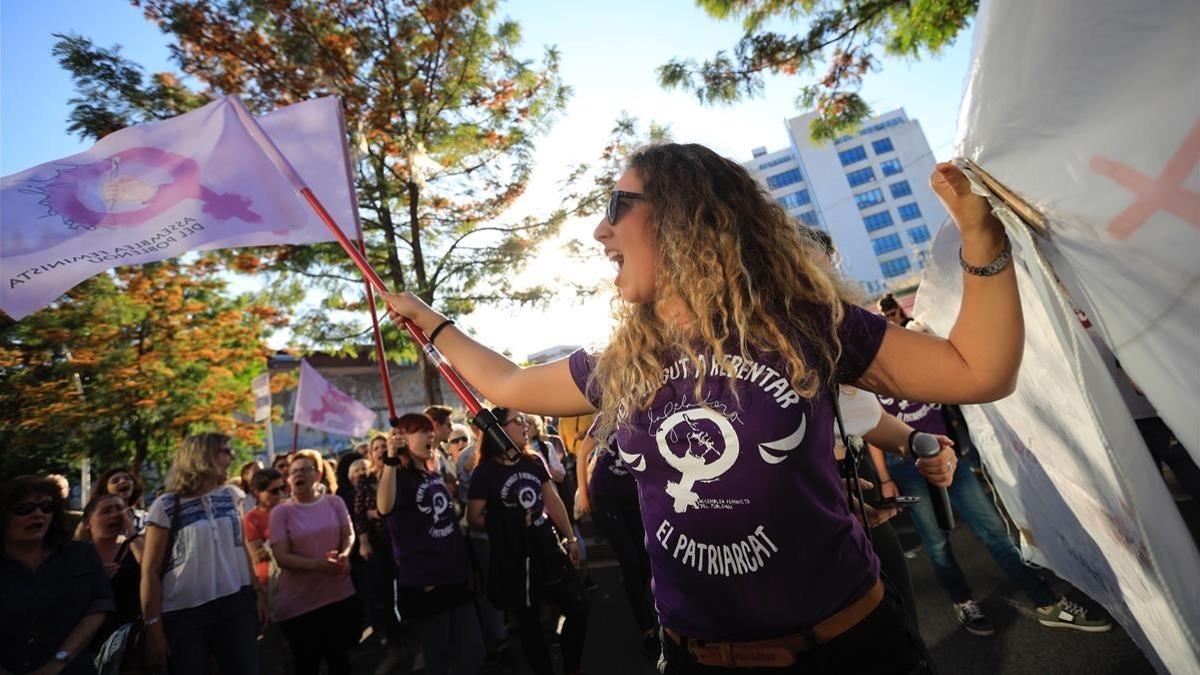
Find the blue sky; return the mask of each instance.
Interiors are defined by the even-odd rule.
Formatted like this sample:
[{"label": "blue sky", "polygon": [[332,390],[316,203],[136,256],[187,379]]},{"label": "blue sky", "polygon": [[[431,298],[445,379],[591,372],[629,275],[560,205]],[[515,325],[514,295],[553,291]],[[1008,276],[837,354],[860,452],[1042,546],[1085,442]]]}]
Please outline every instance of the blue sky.
[{"label": "blue sky", "polygon": [[[575,90],[567,111],[540,145],[533,182],[516,210],[535,213],[557,204],[555,187],[567,165],[595,157],[614,121],[622,112],[670,125],[675,140],[703,143],[737,160],[748,159],[754,147],[780,148],[787,142],[783,120],[800,112],[793,105],[802,78],[770,78],[762,97],[729,106],[701,107],[687,91],[665,91],[656,84],[655,68],[673,57],[703,58],[733,46],[741,33],[738,22],[715,22],[688,0],[631,1],[627,0],[552,2],[545,0],[516,0],[502,5],[502,13],[522,24],[525,52],[531,57],[540,55],[542,45],[555,44],[561,52],[563,77]],[[0,0],[0,175],[10,174],[84,149],[88,145],[67,133],[68,100],[75,94],[70,79],[52,57],[53,33],[76,32],[103,46],[121,44],[126,55],[152,72],[171,69],[166,38],[127,2],[119,0]],[[878,113],[904,106],[910,117],[920,121],[937,159],[949,158],[961,92],[969,61],[969,33],[938,57],[914,63],[892,59],[867,77],[862,94]],[[515,314],[524,326],[534,321],[541,329],[501,339],[497,344],[520,356],[554,344],[587,342],[602,336],[606,302],[581,305],[563,301],[546,312],[524,311]],[[550,269],[570,277],[571,271],[558,269],[556,252],[548,250],[536,260],[527,279],[543,282]],[[480,329],[514,312],[484,311],[463,323]],[[588,238],[592,224],[579,222],[566,226],[565,237]],[[612,276],[608,266],[599,261],[574,274]]]}]

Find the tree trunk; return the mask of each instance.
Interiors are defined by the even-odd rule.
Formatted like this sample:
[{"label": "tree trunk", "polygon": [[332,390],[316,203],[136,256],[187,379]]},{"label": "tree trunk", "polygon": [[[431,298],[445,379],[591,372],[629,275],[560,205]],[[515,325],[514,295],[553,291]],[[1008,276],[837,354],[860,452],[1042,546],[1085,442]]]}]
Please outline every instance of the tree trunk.
[{"label": "tree trunk", "polygon": [[441,376],[438,370],[423,353],[420,360],[420,367],[422,379],[425,388],[427,405],[436,405],[444,403],[440,383]]}]

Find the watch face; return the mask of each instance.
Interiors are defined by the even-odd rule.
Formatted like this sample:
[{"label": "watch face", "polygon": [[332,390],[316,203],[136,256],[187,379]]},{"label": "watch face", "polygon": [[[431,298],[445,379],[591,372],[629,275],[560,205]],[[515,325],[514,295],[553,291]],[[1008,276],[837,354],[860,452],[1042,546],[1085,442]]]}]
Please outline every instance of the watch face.
[{"label": "watch face", "polygon": [[65,661],[69,658],[70,654],[69,652],[64,650],[65,651],[59,651],[55,653],[54,658],[59,661]]}]

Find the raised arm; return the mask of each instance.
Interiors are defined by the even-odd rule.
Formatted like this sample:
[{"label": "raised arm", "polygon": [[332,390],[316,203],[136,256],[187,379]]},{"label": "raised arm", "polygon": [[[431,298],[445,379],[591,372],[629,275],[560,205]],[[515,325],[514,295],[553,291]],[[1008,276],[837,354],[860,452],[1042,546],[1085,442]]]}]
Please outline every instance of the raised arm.
[{"label": "raised arm", "polygon": [[[1008,395],[1015,387],[1024,344],[1024,326],[1013,263],[1009,262],[1001,272],[992,276],[963,275],[963,293],[957,319],[947,338],[926,335],[889,325],[879,352],[856,385],[871,391],[918,401],[945,403],[975,403],[992,401]],[[969,181],[956,166],[938,163],[931,180],[931,186],[958,226],[962,237],[962,257],[969,265],[980,267],[988,266],[1004,250],[1006,238],[1001,223],[992,215],[986,199],[971,192]]]},{"label": "raised arm", "polygon": [[[572,379],[566,359],[540,365],[522,368],[504,356],[477,342],[452,324],[438,333],[436,346],[446,356],[467,382],[494,404],[542,415],[571,416],[593,412],[594,408],[587,400]],[[384,297],[392,313],[411,319],[429,335],[445,318],[409,291],[400,293],[385,293]]]}]

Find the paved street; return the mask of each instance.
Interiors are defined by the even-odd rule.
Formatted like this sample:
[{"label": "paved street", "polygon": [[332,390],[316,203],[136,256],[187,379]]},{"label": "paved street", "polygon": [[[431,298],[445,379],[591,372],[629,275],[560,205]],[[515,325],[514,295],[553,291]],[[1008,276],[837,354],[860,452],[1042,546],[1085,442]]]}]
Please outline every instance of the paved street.
[{"label": "paved street", "polygon": [[[956,556],[981,604],[996,624],[997,634],[982,639],[965,632],[955,619],[949,602],[935,580],[930,564],[909,524],[901,517],[895,521],[906,549],[914,549],[908,562],[916,593],[922,633],[941,674],[1023,675],[1030,673],[1072,673],[1136,675],[1155,671],[1119,625],[1109,633],[1095,634],[1041,627],[1034,618],[1032,609],[1018,587],[1007,578],[965,526],[961,526],[951,535]],[[600,588],[591,592],[592,610],[584,662],[587,672],[599,675],[649,675],[657,672],[642,654],[640,638],[620,587],[619,569],[608,559],[594,559],[592,573]],[[357,672],[370,673],[379,657],[376,649],[364,649],[356,661]],[[604,545],[594,546],[594,553],[605,556]],[[1065,590],[1066,584],[1054,579],[1055,590]],[[503,669],[489,668],[487,673],[501,673]],[[513,651],[518,649],[514,638]]]}]

